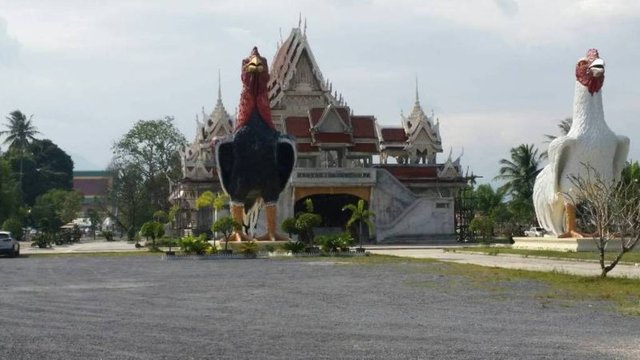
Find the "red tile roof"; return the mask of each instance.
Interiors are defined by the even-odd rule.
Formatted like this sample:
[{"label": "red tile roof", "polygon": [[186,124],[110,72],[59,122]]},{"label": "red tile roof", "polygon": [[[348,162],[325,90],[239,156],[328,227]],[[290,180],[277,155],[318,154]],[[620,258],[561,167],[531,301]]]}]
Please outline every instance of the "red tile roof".
[{"label": "red tile roof", "polygon": [[304,153],[307,152],[317,152],[318,150],[318,148],[308,143],[297,143],[296,145],[298,152]]},{"label": "red tile roof", "polygon": [[352,147],[350,148],[350,152],[373,153],[378,153],[378,149],[377,144],[373,143],[357,143]]},{"label": "red tile roof", "polygon": [[353,129],[353,134],[354,138],[361,138],[376,139],[377,137],[375,129],[375,120],[373,116],[352,116],[351,121]]},{"label": "red tile roof", "polygon": [[312,108],[310,109],[309,110],[309,117],[313,126],[317,125],[324,112],[325,108]]},{"label": "red tile roof", "polygon": [[352,143],[351,136],[346,133],[324,132],[320,132],[313,135],[314,143]]},{"label": "red tile roof", "polygon": [[349,125],[350,123],[350,116],[349,109],[346,107],[338,107],[334,108],[336,109],[340,117],[341,117],[345,124]]},{"label": "red tile roof", "polygon": [[403,128],[383,128],[381,129],[382,141],[387,142],[404,142],[408,139],[405,133]]},{"label": "red tile roof", "polygon": [[309,119],[306,117],[289,117],[285,119],[285,125],[286,133],[294,136],[297,138],[308,138],[312,136],[309,132]]}]

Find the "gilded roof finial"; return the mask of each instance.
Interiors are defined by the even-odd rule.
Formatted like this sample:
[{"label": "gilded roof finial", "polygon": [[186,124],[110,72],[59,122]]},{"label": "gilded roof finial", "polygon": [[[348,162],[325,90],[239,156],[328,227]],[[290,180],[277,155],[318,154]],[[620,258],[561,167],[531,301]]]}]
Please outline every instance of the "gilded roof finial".
[{"label": "gilded roof finial", "polygon": [[301,27],[302,19],[301,12],[299,12],[299,16],[298,27],[299,30]]},{"label": "gilded roof finial", "polygon": [[418,77],[416,74],[415,83],[415,88],[416,100],[415,98],[416,103],[419,103],[419,98],[418,81]]},{"label": "gilded roof finial", "polygon": [[307,24],[307,19],[305,16],[304,20],[303,35],[306,36]]},{"label": "gilded roof finial", "polygon": [[218,71],[218,101],[220,101],[222,100],[221,91],[221,73],[219,68]]}]

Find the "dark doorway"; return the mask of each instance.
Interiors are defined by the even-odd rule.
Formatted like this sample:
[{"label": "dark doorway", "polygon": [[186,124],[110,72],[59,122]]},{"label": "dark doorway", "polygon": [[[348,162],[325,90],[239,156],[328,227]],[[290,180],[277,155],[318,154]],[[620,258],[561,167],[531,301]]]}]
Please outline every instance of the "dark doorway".
[{"label": "dark doorway", "polygon": [[[305,201],[310,198],[313,204],[314,212],[322,217],[322,223],[317,232],[318,236],[325,233],[334,233],[344,231],[345,226],[351,215],[350,210],[342,211],[343,207],[348,204],[356,204],[361,199],[356,196],[348,194],[321,194],[317,195],[312,195],[301,199],[295,203],[294,209],[295,213],[306,211]],[[358,241],[357,230],[359,226],[359,221],[351,226],[349,231],[355,240]],[[366,241],[369,237],[368,227],[363,223],[363,239]],[[368,208],[368,202],[365,201],[365,208]]]},{"label": "dark doorway", "polygon": [[320,194],[318,195],[312,195],[301,199],[295,203],[294,209],[295,213],[306,211],[305,206],[305,199],[311,199],[314,207],[314,213],[319,214],[322,218],[322,227],[335,227],[344,228],[350,216],[350,211],[342,211],[343,207],[348,204],[356,204],[360,198],[349,194]]}]

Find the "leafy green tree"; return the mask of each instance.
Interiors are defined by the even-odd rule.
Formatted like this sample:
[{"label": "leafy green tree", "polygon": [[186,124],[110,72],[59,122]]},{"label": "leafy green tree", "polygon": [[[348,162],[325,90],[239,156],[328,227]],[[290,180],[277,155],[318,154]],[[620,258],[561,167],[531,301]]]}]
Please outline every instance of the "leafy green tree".
[{"label": "leafy green tree", "polygon": [[157,209],[169,209],[168,199],[170,179],[178,180],[181,175],[178,151],[184,144],[186,140],[182,133],[175,127],[172,116],[163,119],[151,120],[139,120],[132,129],[113,145],[113,163],[119,168],[125,168],[134,167],[142,178],[148,197],[148,201],[151,207]]},{"label": "leafy green tree", "polygon": [[59,189],[52,189],[37,198],[32,210],[32,215],[38,227],[42,230],[51,233],[57,233],[61,226],[72,221],[80,210],[83,196],[78,191],[67,191]]},{"label": "leafy green tree", "polygon": [[23,229],[21,221],[15,218],[9,218],[2,223],[2,230],[7,231],[9,231],[12,235],[12,237],[19,241],[21,241],[24,235]]},{"label": "leafy green tree", "polygon": [[9,150],[15,150],[19,155],[19,178],[20,188],[22,188],[23,170],[23,160],[28,146],[31,141],[35,140],[35,135],[39,133],[36,128],[32,123],[32,119],[33,115],[27,119],[26,115],[16,109],[5,118],[9,121],[6,125],[6,130],[0,131],[0,135],[6,136],[4,143],[9,145]]},{"label": "leafy green tree", "polygon": [[124,166],[112,165],[110,171],[113,177],[113,183],[110,192],[109,198],[113,199],[118,210],[117,214],[110,211],[110,208],[106,204],[102,204],[102,208],[113,218],[120,228],[125,229],[129,242],[134,239],[136,230],[147,220],[152,217],[152,209],[148,201],[147,194],[147,188],[144,183],[144,179],[137,166],[130,165]]},{"label": "leafy green tree", "polygon": [[241,231],[242,225],[238,223],[231,217],[227,216],[219,219],[213,224],[211,230],[214,232],[222,232],[225,242],[225,252],[228,251],[228,242],[230,237],[234,231]]},{"label": "leafy green tree", "polygon": [[88,210],[88,215],[90,223],[90,230],[92,234],[94,241],[96,238],[96,232],[101,223],[102,219],[99,212],[95,209],[94,210],[93,208]]},{"label": "leafy green tree", "polygon": [[29,156],[23,158],[9,157],[14,165],[14,171],[18,171],[19,161],[23,162],[23,171],[24,177],[22,182],[23,188],[24,200],[26,204],[31,205],[34,203],[36,197],[43,194],[49,190],[56,189],[71,190],[73,186],[73,171],[74,165],[70,156],[50,140],[45,139],[41,140],[35,140],[27,146]]},{"label": "leafy green tree", "polygon": [[366,224],[371,232],[373,228],[373,224],[371,219],[376,215],[373,212],[365,208],[365,204],[364,200],[360,199],[356,204],[348,204],[343,207],[343,211],[347,210],[351,211],[351,215],[345,227],[350,228],[354,224],[358,223],[358,229],[359,247],[362,248],[363,224]]},{"label": "leafy green tree", "polygon": [[488,184],[481,184],[476,187],[473,191],[472,195],[475,201],[476,209],[478,211],[485,215],[489,215],[494,209],[502,204],[504,199],[504,190],[500,189],[494,190],[492,186]]},{"label": "leafy green tree", "polygon": [[147,238],[147,242],[150,237],[152,241],[152,250],[157,248],[156,244],[156,240],[164,236],[164,227],[162,223],[155,221],[148,221],[143,224],[140,229],[141,235]]},{"label": "leafy green tree", "polygon": [[18,190],[19,186],[15,178],[8,161],[0,159],[0,221],[3,221],[13,216],[17,215],[20,204],[20,199]]},{"label": "leafy green tree", "polygon": [[475,233],[479,233],[482,237],[483,241],[489,240],[493,234],[494,225],[493,221],[490,217],[483,215],[478,215],[470,222],[469,229]]},{"label": "leafy green tree", "polygon": [[[223,209],[226,204],[229,200],[228,196],[224,193],[219,192],[215,194],[211,191],[204,191],[196,200],[196,209],[207,208],[213,208],[213,224],[218,220],[218,212]],[[214,232],[214,238],[218,235]]]},{"label": "leafy green tree", "polygon": [[506,181],[501,190],[510,195],[512,199],[532,201],[533,189],[536,177],[541,170],[540,166],[542,159],[538,151],[534,145],[522,144],[517,147],[511,149],[511,159],[500,159],[501,168],[499,170],[499,174],[496,179]]},{"label": "leafy green tree", "polygon": [[153,213],[153,219],[157,222],[165,224],[168,223],[168,215],[165,211],[161,210],[159,210]]}]

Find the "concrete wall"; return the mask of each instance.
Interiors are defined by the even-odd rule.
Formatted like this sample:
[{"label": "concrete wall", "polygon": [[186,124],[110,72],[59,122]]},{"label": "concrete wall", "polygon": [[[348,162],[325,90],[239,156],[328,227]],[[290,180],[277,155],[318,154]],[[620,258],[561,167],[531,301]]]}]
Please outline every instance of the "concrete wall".
[{"label": "concrete wall", "polygon": [[403,241],[426,241],[432,238],[442,238],[454,234],[455,230],[454,217],[454,199],[450,197],[435,197],[417,196],[385,170],[379,168],[377,176],[378,181],[374,189],[372,208],[376,215],[376,239],[378,243],[389,243]]}]

